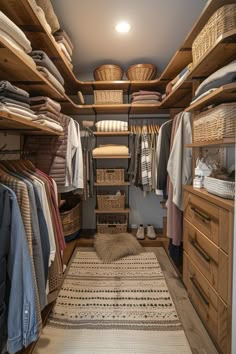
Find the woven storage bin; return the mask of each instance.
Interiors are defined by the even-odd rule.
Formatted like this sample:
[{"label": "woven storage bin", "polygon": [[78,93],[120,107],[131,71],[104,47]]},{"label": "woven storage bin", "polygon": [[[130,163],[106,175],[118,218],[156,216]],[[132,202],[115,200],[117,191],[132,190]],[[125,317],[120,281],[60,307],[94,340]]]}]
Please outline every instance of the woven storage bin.
[{"label": "woven storage bin", "polygon": [[234,199],[235,197],[235,182],[227,181],[218,179],[211,177],[205,177],[204,180],[204,186],[205,188],[208,192],[221,197],[224,198],[230,199]]},{"label": "woven storage bin", "polygon": [[94,77],[95,80],[100,81],[113,81],[122,80],[123,75],[123,71],[122,70],[118,65],[106,64],[104,65],[102,65],[96,68],[93,73]]},{"label": "woven storage bin", "polygon": [[203,112],[194,119],[193,124],[193,142],[204,142],[216,140],[220,140],[226,138],[235,138],[236,124],[236,103],[225,103],[213,108]]},{"label": "woven storage bin", "polygon": [[74,196],[70,196],[66,201],[65,205],[62,205],[64,206],[60,208],[60,216],[62,223],[64,235],[65,237],[71,235],[80,230],[81,226],[80,207],[80,202],[78,201],[78,197]]},{"label": "woven storage bin", "polygon": [[208,50],[213,47],[217,40],[221,35],[225,34],[230,31],[235,30],[236,26],[236,4],[229,4],[223,6],[216,11],[211,17],[206,24],[202,30],[198,35],[194,41],[192,45],[192,50],[193,64],[196,65],[201,59]]},{"label": "woven storage bin", "polygon": [[125,194],[123,191],[121,195],[107,194],[109,193],[104,194],[100,195],[102,194],[97,195],[97,199],[98,209],[101,210],[121,210],[125,208]]},{"label": "woven storage bin", "polygon": [[100,215],[98,216],[97,227],[97,232],[100,233],[110,233],[110,234],[127,232],[127,216],[123,215]]},{"label": "woven storage bin", "polygon": [[123,183],[124,181],[124,169],[96,169],[96,182],[102,184],[114,184]]},{"label": "woven storage bin", "polygon": [[155,65],[151,64],[137,64],[129,67],[126,73],[127,78],[132,81],[140,80],[141,81],[146,81],[155,79],[157,74],[157,69]]},{"label": "woven storage bin", "polygon": [[122,104],[123,102],[123,91],[121,90],[94,90],[94,103],[97,104]]}]

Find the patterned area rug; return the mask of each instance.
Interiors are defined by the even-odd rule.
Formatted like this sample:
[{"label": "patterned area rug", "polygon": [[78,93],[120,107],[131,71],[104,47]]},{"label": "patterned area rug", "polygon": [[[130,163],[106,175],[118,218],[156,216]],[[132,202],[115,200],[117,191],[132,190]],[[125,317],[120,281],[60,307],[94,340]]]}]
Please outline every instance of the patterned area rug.
[{"label": "patterned area rug", "polygon": [[76,251],[74,255],[68,272],[52,313],[33,354],[50,353],[56,353],[65,354],[70,353],[83,354],[87,353],[101,354],[105,353],[144,354],[155,353],[176,354],[191,353],[190,349],[168,289],[161,269],[154,253],[146,252],[136,256],[130,256],[109,264],[102,263],[95,252],[82,252]]}]

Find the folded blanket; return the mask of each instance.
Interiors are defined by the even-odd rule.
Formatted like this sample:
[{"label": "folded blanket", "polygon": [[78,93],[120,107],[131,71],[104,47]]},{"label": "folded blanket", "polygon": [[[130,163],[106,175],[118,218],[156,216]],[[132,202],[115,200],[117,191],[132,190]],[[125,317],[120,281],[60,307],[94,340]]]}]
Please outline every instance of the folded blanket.
[{"label": "folded blanket", "polygon": [[64,85],[64,80],[60,73],[56,67],[46,53],[40,50],[35,50],[30,53],[30,54],[37,66],[45,67],[61,84],[62,85]]},{"label": "folded blanket", "polygon": [[130,96],[135,97],[141,95],[149,95],[147,96],[151,95],[155,95],[159,97],[161,97],[162,94],[160,92],[154,91],[148,91],[140,90],[137,92],[132,93],[132,95]]},{"label": "folded blanket", "polygon": [[6,105],[6,107],[13,107],[21,109],[25,109],[23,110],[26,111],[32,114],[35,114],[35,112],[29,108],[21,105],[20,104],[16,104],[11,102],[1,102],[5,104],[3,105]]},{"label": "folded blanket", "polygon": [[53,129],[57,131],[62,132],[63,130],[62,125],[61,127],[58,123],[54,122],[51,122],[47,120],[41,118],[41,119],[34,120],[34,122],[42,126],[45,126],[49,128]]},{"label": "folded blanket", "polygon": [[35,112],[40,113],[42,111],[47,111],[57,115],[59,112],[60,111],[56,111],[51,105],[46,102],[47,103],[44,103],[40,105],[31,105],[31,110],[32,108]]},{"label": "folded blanket", "polygon": [[40,6],[38,6],[35,0],[28,0],[31,4],[33,8],[37,14],[40,20],[44,27],[45,29],[46,27],[47,32],[52,33],[52,30],[48,22],[47,22],[45,14],[43,10]]},{"label": "folded blanket", "polygon": [[52,30],[52,33],[56,32],[60,27],[60,25],[57,17],[54,11],[52,4],[50,0],[36,0],[37,5],[40,7],[41,7],[45,14],[46,19]]},{"label": "folded blanket", "polygon": [[57,115],[47,111],[41,111],[36,113],[39,115],[37,116],[42,115],[51,119],[54,121],[61,123],[59,122],[61,122],[61,118],[59,114],[57,114]]},{"label": "folded blanket", "polygon": [[143,100],[141,101],[149,100],[153,100],[160,101],[160,98],[162,97],[155,95],[139,95],[137,96],[136,96],[132,98],[132,102],[138,101]]},{"label": "folded blanket", "polygon": [[48,71],[45,67],[37,66],[38,71],[55,87],[59,92],[63,94],[65,93],[65,89],[64,88],[58,80]]},{"label": "folded blanket", "polygon": [[215,72],[203,81],[198,88],[195,93],[194,100],[205,92],[213,88],[217,88],[229,83],[236,81],[236,60],[233,61],[227,65],[221,68]]},{"label": "folded blanket", "polygon": [[136,100],[138,101],[134,101],[133,100],[132,105],[135,104],[133,105],[138,104],[159,104],[160,102],[161,101],[153,100]]},{"label": "folded blanket", "polygon": [[22,102],[18,100],[13,99],[8,97],[5,97],[0,95],[0,102],[4,104],[7,103],[12,103],[28,109],[30,109],[30,105],[26,103]]},{"label": "folded blanket", "polygon": [[189,73],[189,71],[185,71],[185,73],[181,76],[179,78],[176,82],[172,87],[172,91],[176,89],[181,83],[182,82],[185,80]]},{"label": "folded blanket", "polygon": [[191,104],[192,104],[204,97],[208,95],[216,90],[217,90],[217,88],[214,88],[210,89],[207,91],[203,93],[199,96],[196,98],[192,99]]},{"label": "folded blanket", "polygon": [[3,90],[8,90],[8,92],[11,92],[22,96],[29,97],[29,93],[26,91],[13,85],[8,81],[3,80],[1,81],[0,82],[0,88],[1,92]]},{"label": "folded blanket", "polygon": [[50,122],[56,123],[61,126],[61,123],[58,121],[51,118],[50,118],[44,114],[38,114],[37,119],[42,119],[46,120]]},{"label": "folded blanket", "polygon": [[7,90],[8,89],[3,90],[5,89],[0,89],[0,97],[3,98],[1,97],[7,98],[5,97],[10,98],[14,100],[19,104],[19,102],[27,103],[29,106],[30,101],[29,97],[23,96],[12,92]]},{"label": "folded blanket", "polygon": [[27,38],[22,30],[13,22],[1,11],[0,12],[0,29],[4,32],[8,34],[19,46],[23,48],[26,53],[28,53],[32,50],[30,41]]},{"label": "folded blanket", "polygon": [[115,156],[119,155],[123,156],[127,156],[129,155],[129,151],[127,146],[119,145],[103,145],[105,146],[100,146],[94,149],[93,149],[92,153],[94,157],[101,155],[108,156],[106,155],[111,155]]},{"label": "folded blanket", "polygon": [[69,45],[65,38],[66,37],[61,37],[61,39],[58,39],[58,37],[55,37],[55,38],[57,42],[57,43],[61,43],[64,44],[65,47],[69,55],[72,56],[72,52],[73,52],[71,47]]},{"label": "folded blanket", "polygon": [[70,47],[71,47],[71,48],[73,52],[74,47],[68,35],[65,30],[60,28],[59,30],[54,33],[54,38],[55,36],[56,40],[59,40],[63,38],[64,37]]},{"label": "folded blanket", "polygon": [[0,103],[0,109],[6,111],[10,112],[11,113],[16,114],[20,116],[22,116],[28,120],[32,120],[35,119],[36,116],[32,114],[25,110],[24,111],[24,107],[19,108],[15,107],[12,106],[12,107],[4,105],[5,104]]},{"label": "folded blanket", "polygon": [[62,43],[57,42],[60,48],[60,49],[65,56],[68,61],[71,62],[72,60],[72,59],[67,50],[64,44]]},{"label": "folded blanket", "polygon": [[100,121],[95,124],[96,128],[97,131],[104,132],[112,132],[127,131],[128,129],[128,123],[124,121],[112,120],[102,120],[104,121]]},{"label": "folded blanket", "polygon": [[61,111],[61,107],[60,103],[59,103],[52,99],[48,97],[42,96],[38,96],[36,97],[31,97],[30,99],[30,103],[32,106],[35,105],[45,104],[46,103],[52,107],[53,107],[56,112],[60,112]]}]

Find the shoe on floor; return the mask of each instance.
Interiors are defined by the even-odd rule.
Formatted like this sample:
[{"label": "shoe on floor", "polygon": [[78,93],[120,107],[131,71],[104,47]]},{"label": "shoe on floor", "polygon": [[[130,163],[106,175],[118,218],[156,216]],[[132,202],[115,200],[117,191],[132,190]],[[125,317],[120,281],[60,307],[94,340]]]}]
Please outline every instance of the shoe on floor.
[{"label": "shoe on floor", "polygon": [[156,239],[157,236],[154,229],[153,225],[148,225],[147,228],[147,237],[151,239]]},{"label": "shoe on floor", "polygon": [[144,233],[144,228],[142,224],[140,224],[137,230],[136,237],[137,239],[142,240],[145,238]]}]

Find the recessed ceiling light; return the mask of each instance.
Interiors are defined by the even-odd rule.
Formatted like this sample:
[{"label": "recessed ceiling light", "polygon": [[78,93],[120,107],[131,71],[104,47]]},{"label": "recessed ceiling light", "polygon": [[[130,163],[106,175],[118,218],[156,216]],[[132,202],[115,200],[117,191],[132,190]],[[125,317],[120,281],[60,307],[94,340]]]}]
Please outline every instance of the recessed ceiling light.
[{"label": "recessed ceiling light", "polygon": [[116,31],[120,33],[125,33],[129,32],[130,28],[131,27],[129,23],[125,22],[122,22],[118,23],[115,27]]}]

